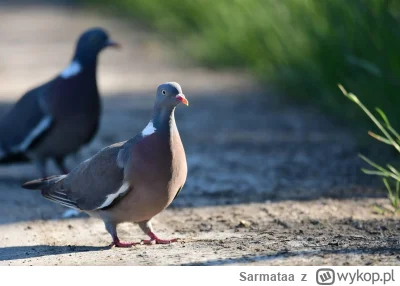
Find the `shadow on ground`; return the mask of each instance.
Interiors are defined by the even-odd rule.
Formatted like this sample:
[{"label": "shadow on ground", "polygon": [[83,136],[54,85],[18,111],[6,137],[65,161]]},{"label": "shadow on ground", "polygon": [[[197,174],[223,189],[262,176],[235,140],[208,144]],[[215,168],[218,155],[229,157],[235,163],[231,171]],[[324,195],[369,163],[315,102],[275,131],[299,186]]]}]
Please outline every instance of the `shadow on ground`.
[{"label": "shadow on ground", "polygon": [[110,247],[81,246],[61,246],[39,245],[33,245],[31,246],[24,246],[4,247],[0,247],[0,261],[4,261],[18,259],[24,259],[36,257],[40,257],[50,255],[56,255],[74,253],[85,252],[89,252],[100,251],[110,249]]},{"label": "shadow on ground", "polygon": [[219,260],[214,260],[203,262],[182,264],[182,266],[214,266],[227,265],[249,263],[272,263],[276,261],[288,259],[293,258],[304,259],[308,259],[319,256],[334,255],[364,255],[368,254],[377,255],[396,255],[400,254],[400,248],[382,247],[376,247],[372,248],[355,248],[343,249],[321,250],[301,251],[297,251],[291,252],[285,251],[272,255],[263,255],[245,256],[238,258],[230,258]]}]

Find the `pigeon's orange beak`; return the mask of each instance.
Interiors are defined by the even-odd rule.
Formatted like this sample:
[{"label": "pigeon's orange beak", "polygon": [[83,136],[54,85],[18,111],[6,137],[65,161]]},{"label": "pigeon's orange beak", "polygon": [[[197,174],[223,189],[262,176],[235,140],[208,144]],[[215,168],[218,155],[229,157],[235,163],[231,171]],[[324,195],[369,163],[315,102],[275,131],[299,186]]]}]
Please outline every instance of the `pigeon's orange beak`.
[{"label": "pigeon's orange beak", "polygon": [[106,47],[110,47],[118,49],[122,48],[121,47],[121,46],[118,42],[112,41],[114,40],[109,39],[106,44]]},{"label": "pigeon's orange beak", "polygon": [[189,105],[189,103],[184,94],[178,94],[177,96],[176,94],[176,99],[187,106]]}]

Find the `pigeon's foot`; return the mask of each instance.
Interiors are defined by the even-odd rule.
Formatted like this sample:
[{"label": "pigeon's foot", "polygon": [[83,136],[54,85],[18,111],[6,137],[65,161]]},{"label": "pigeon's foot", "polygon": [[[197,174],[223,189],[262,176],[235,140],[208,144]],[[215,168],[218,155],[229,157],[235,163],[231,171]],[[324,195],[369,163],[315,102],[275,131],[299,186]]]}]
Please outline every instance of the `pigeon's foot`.
[{"label": "pigeon's foot", "polygon": [[118,239],[119,240],[114,240],[112,244],[109,246],[112,246],[124,248],[135,246],[136,245],[141,243],[133,242],[122,242]]},{"label": "pigeon's foot", "polygon": [[150,237],[151,238],[147,240],[143,240],[142,243],[147,245],[158,244],[169,244],[175,242],[177,242],[177,240],[176,238],[168,240],[164,239],[161,239],[157,237],[154,233],[150,231],[148,234]]}]

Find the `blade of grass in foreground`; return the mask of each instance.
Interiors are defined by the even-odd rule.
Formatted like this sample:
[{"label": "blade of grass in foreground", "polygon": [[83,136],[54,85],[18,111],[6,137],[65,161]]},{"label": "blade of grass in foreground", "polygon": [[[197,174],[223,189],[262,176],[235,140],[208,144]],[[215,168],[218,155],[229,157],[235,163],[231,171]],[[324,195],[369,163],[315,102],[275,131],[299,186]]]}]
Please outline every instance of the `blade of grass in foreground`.
[{"label": "blade of grass in foreground", "polygon": [[[364,156],[360,154],[359,157],[377,170],[361,169],[365,174],[381,176],[388,193],[388,198],[391,204],[394,209],[394,213],[400,212],[399,201],[400,203],[400,172],[390,164],[386,165],[387,169],[381,166]],[[376,108],[377,113],[379,114],[383,121],[382,123],[365,107],[355,95],[346,91],[343,86],[339,85],[340,89],[344,95],[359,106],[382,132],[384,136],[379,135],[373,132],[369,131],[368,134],[375,139],[386,144],[391,145],[398,151],[400,152],[400,138],[399,134],[391,125],[385,113],[380,108]],[[394,193],[389,181],[390,178],[394,179],[396,183]],[[374,206],[374,209],[379,213],[385,213],[384,208]]]},{"label": "blade of grass in foreground", "polygon": [[[390,134],[385,128],[376,118],[360,101],[357,97],[357,96],[353,94],[346,91],[343,86],[339,84],[338,86],[344,95],[359,106],[375,124],[390,142],[393,147],[397,149],[396,150],[400,152],[400,145],[394,140]],[[384,117],[387,119],[385,115]]]}]

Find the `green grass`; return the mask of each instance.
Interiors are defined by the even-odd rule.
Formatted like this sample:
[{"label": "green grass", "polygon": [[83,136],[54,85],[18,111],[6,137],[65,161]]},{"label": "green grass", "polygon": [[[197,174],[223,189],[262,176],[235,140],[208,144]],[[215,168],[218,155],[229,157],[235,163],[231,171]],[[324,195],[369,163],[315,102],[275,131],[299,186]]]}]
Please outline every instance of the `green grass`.
[{"label": "green grass", "polygon": [[263,82],[276,84],[290,96],[311,102],[350,118],[361,118],[361,113],[342,96],[337,88],[338,81],[356,93],[362,95],[361,99],[368,106],[381,106],[392,119],[395,125],[400,125],[400,114],[397,110],[400,105],[400,97],[398,93],[400,85],[400,0],[336,0],[332,1],[312,0],[129,0],[84,0],[88,3],[95,5],[103,4],[149,26],[157,32],[173,46],[183,50],[200,65],[216,68],[243,68],[249,70]]},{"label": "green grass", "polygon": [[[400,134],[394,129],[385,113],[380,108],[375,108],[380,118],[380,120],[361,102],[357,96],[346,91],[343,86],[339,85],[340,89],[345,96],[360,107],[360,108],[376,126],[382,135],[371,132],[369,132],[369,135],[379,141],[389,145],[396,149],[397,152],[400,152]],[[389,164],[385,166],[379,165],[373,161],[362,155],[358,156],[375,169],[361,169],[364,173],[381,177],[388,193],[388,198],[393,209],[388,211],[394,212],[392,213],[400,212],[400,170]],[[384,213],[385,209],[381,207],[375,206],[375,209],[380,213]],[[392,186],[395,186],[393,191]]]}]

